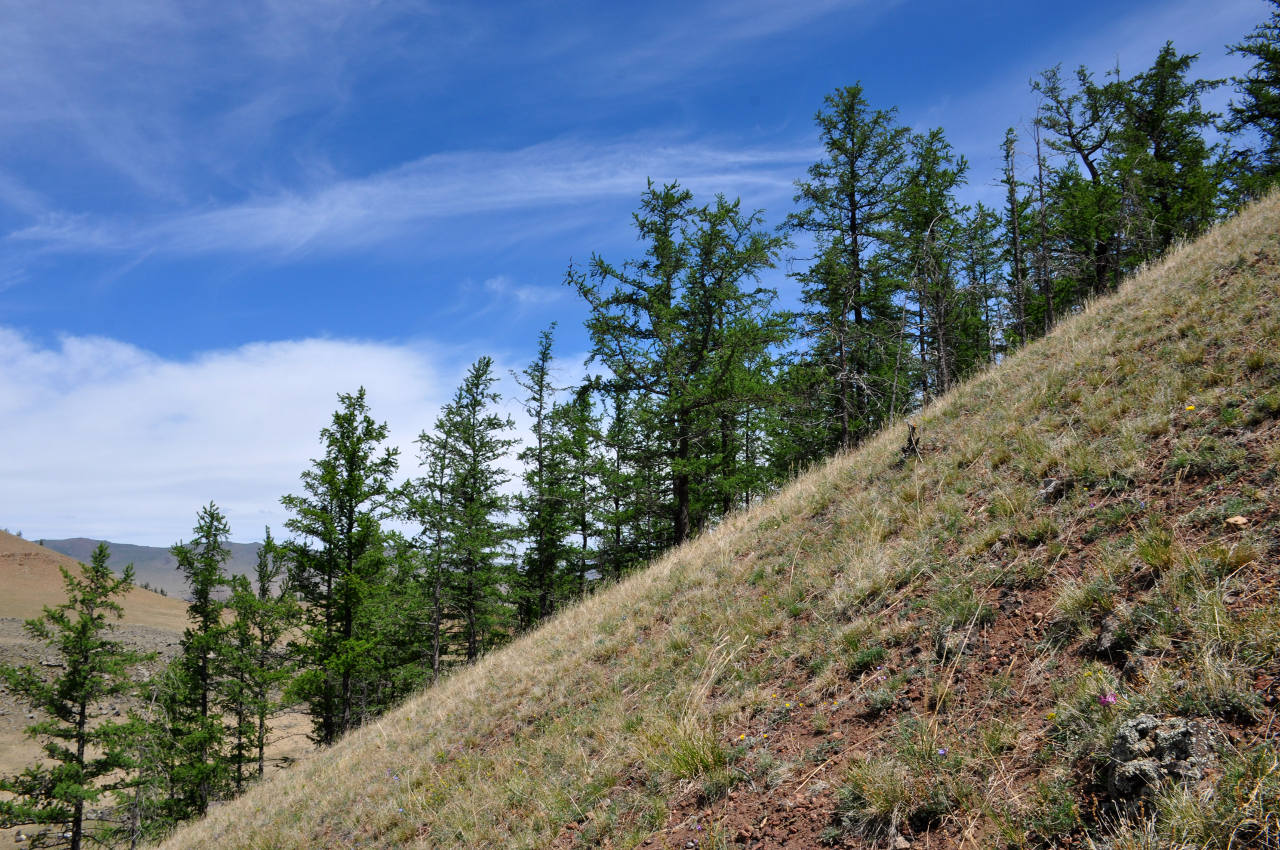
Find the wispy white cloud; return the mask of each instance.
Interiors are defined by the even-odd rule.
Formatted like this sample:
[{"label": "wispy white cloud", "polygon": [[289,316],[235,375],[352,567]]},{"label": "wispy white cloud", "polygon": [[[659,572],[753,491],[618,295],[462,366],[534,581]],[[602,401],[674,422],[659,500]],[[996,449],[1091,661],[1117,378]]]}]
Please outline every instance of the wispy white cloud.
[{"label": "wispy white cloud", "polygon": [[[272,0],[124,0],[105,4],[88,0],[0,0],[0,55],[5,56],[5,74],[0,75],[0,136],[22,150],[56,149],[68,161],[153,200],[169,203],[207,195],[211,175],[235,184],[260,178],[253,162],[277,140],[277,127],[315,110],[342,110],[357,71],[382,57],[408,54],[398,22],[410,14],[439,21],[419,0],[318,0],[302,4]],[[446,38],[419,62],[427,66],[448,55]]]},{"label": "wispy white cloud", "polygon": [[509,308],[513,303],[518,307],[545,306],[565,300],[569,292],[562,286],[554,286],[519,284],[504,274],[484,280],[483,289],[503,306]]},{"label": "wispy white cloud", "polygon": [[599,19],[591,19],[591,25],[576,29],[570,24],[557,33],[549,33],[539,55],[553,58],[576,72],[565,77],[570,85],[614,97],[623,91],[632,92],[662,86],[676,79],[687,86],[721,79],[740,64],[758,61],[758,57],[744,46],[763,43],[843,12],[858,9],[857,21],[843,23],[844,28],[868,25],[880,16],[900,4],[900,0],[794,0],[782,3],[771,0],[742,0],[732,3],[707,0],[659,6],[652,15],[623,15],[620,27],[602,38]]},{"label": "wispy white cloud", "polygon": [[[179,255],[222,253],[283,256],[357,249],[393,241],[411,232],[420,236],[428,224],[462,216],[637,198],[649,177],[657,181],[678,180],[700,196],[719,191],[744,196],[749,204],[764,204],[789,198],[793,180],[815,153],[808,147],[769,149],[735,149],[704,144],[658,145],[632,141],[603,145],[558,141],[507,152],[465,152],[431,155],[392,170],[360,178],[340,179],[312,192],[285,192],[218,207],[131,221],[85,215],[54,215],[9,234],[8,241],[47,251],[112,252],[150,252]],[[504,229],[499,235],[510,239],[514,234]]]}]

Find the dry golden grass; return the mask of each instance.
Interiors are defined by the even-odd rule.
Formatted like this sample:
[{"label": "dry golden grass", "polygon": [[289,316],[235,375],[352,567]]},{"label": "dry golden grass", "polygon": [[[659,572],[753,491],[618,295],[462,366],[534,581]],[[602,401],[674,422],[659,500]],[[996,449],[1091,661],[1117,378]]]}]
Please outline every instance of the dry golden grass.
[{"label": "dry golden grass", "polygon": [[[918,638],[905,612],[974,623],[982,614],[962,589],[984,589],[1009,576],[992,576],[984,553],[1004,538],[1021,547],[1008,568],[1054,597],[1073,576],[1059,575],[1065,556],[1059,540],[1077,539],[1090,511],[1089,496],[1080,490],[1047,512],[1033,498],[1039,477],[1067,473],[1082,481],[1118,476],[1158,479],[1153,444],[1186,430],[1188,417],[1222,410],[1276,362],[1280,327],[1280,197],[1272,197],[1149,268],[1039,341],[929,406],[917,418],[927,449],[921,461],[895,467],[904,429],[898,426],[799,478],[767,502],[735,516],[631,578],[598,594],[336,744],[173,835],[164,847],[301,848],[348,846],[509,848],[547,846],[571,823],[578,846],[632,847],[663,824],[669,808],[717,777],[721,757],[767,707],[780,680],[802,697],[872,698],[833,656],[830,647],[877,640],[892,645]],[[931,741],[973,722],[988,754],[965,768],[986,783],[965,785],[966,836],[982,835],[976,821],[989,820],[988,836],[1021,832],[1015,817],[1035,810],[1027,774],[1006,774],[1006,760],[1030,755],[1045,739],[940,706],[919,718]],[[1028,643],[1014,694],[1049,693],[1061,662],[1050,646]],[[801,780],[796,765],[774,764],[760,770],[762,788]],[[1214,644],[1267,655],[1275,643],[1250,644],[1239,630]],[[1173,529],[1176,547],[1195,548],[1190,528]],[[938,668],[939,701],[951,674]],[[1250,533],[1275,541],[1269,524]],[[882,762],[899,770],[901,752]],[[959,789],[968,773],[948,775]],[[858,804],[878,812],[876,799]]]}]

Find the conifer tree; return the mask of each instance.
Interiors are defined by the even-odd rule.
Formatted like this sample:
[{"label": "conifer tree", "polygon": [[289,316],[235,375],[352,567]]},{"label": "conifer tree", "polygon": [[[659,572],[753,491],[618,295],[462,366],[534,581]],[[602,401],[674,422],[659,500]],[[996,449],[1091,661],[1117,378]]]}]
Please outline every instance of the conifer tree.
[{"label": "conifer tree", "polygon": [[1004,218],[1004,228],[1007,240],[1005,255],[1008,270],[1007,281],[1008,301],[1012,311],[1011,323],[1005,341],[1019,344],[1028,338],[1025,248],[1022,223],[1026,213],[1027,203],[1019,194],[1020,182],[1017,176],[1016,163],[1017,134],[1011,126],[1006,132],[1002,148],[1003,156],[1002,182],[1006,191],[1006,202]]},{"label": "conifer tree", "polygon": [[524,539],[523,565],[517,608],[521,626],[527,628],[552,613],[557,602],[560,573],[568,556],[567,537],[571,530],[571,499],[566,438],[562,428],[562,417],[556,415],[556,389],[551,382],[553,326],[540,334],[536,358],[514,379],[527,394],[521,403],[530,420],[530,441],[518,455],[525,467],[523,476],[524,490],[518,501],[523,520],[521,535]]},{"label": "conifer tree", "polygon": [[93,824],[89,807],[106,791],[118,790],[131,784],[133,763],[128,752],[128,724],[110,718],[106,701],[124,696],[134,688],[127,669],[141,658],[109,635],[114,626],[109,620],[124,616],[120,601],[132,586],[133,572],[130,564],[118,578],[107,565],[109,550],[104,542],[95,549],[89,566],[81,565],[80,577],[61,569],[67,600],[55,608],[45,607],[42,616],[25,622],[26,633],[53,649],[60,661],[59,672],[48,681],[37,669],[0,664],[0,674],[14,695],[45,716],[27,728],[28,734],[40,740],[44,759],[19,775],[0,779],[0,790],[10,796],[0,799],[0,828],[31,825],[49,828],[31,846],[64,846],[77,850],[89,839],[100,843],[105,836]]},{"label": "conifer tree", "polygon": [[[594,409],[590,384],[576,389],[568,401],[559,404],[553,409],[554,432],[558,435],[563,449],[565,465],[564,489],[569,539],[565,548],[566,560],[557,581],[557,596],[562,601],[585,592],[588,574],[595,567],[603,567],[598,561],[599,518],[601,509],[605,459],[602,453],[602,437],[600,424]],[[620,570],[605,576],[606,570],[599,569],[601,577],[616,578],[621,575]]]},{"label": "conifer tree", "polygon": [[292,515],[285,526],[301,538],[289,545],[290,581],[304,604],[302,634],[298,648],[303,669],[292,683],[295,694],[308,703],[316,742],[327,745],[363,720],[357,698],[363,678],[377,674],[367,666],[368,635],[359,633],[360,608],[373,586],[382,581],[386,558],[381,522],[390,515],[394,493],[390,481],[398,466],[398,449],[382,446],[388,435],[387,426],[372,419],[363,387],[353,394],[339,394],[339,406],[329,426],[320,431],[325,454],[302,473],[303,494],[283,496],[282,503]]},{"label": "conifer tree", "polygon": [[464,659],[471,661],[504,640],[510,629],[506,593],[514,576],[506,553],[512,533],[503,518],[510,500],[501,490],[508,478],[501,464],[515,440],[501,436],[515,426],[513,420],[492,410],[502,397],[492,388],[496,381],[492,359],[484,355],[473,364],[460,387],[442,412],[436,428],[445,454],[445,517],[447,532],[444,582],[449,608],[458,622]]},{"label": "conifer tree", "polygon": [[224,733],[218,697],[226,654],[228,632],[222,618],[224,606],[217,593],[228,584],[224,566],[231,553],[227,547],[230,531],[225,517],[214,503],[199,509],[191,543],[177,543],[171,550],[189,586],[188,626],[184,632],[176,665],[175,691],[169,694],[169,723],[175,759],[173,775],[174,790],[188,816],[201,816],[224,789],[229,777],[223,751]]},{"label": "conifer tree", "polygon": [[1135,259],[1148,259],[1164,251],[1176,239],[1198,233],[1212,221],[1217,210],[1218,180],[1212,164],[1214,151],[1203,136],[1218,116],[1203,109],[1200,96],[1219,85],[1221,81],[1189,80],[1187,76],[1198,55],[1177,53],[1171,42],[1166,42],[1150,68],[1119,85],[1119,99],[1122,117],[1114,169],[1124,176],[1130,238]]},{"label": "conifer tree", "polygon": [[1000,216],[979,202],[962,220],[960,267],[965,281],[961,309],[961,325],[958,329],[957,372],[965,377],[976,368],[997,358],[1003,352],[1002,300],[998,281],[1004,269],[1002,258],[1002,235],[1000,231]]},{"label": "conifer tree", "polygon": [[224,701],[231,718],[233,782],[237,793],[243,788],[249,767],[260,778],[265,770],[265,748],[270,734],[269,721],[280,705],[280,691],[290,674],[290,665],[281,645],[284,636],[294,623],[298,613],[296,602],[287,585],[283,550],[275,541],[268,526],[258,555],[253,578],[235,575],[230,581],[231,594],[227,606],[234,616],[230,629],[226,662],[227,680],[224,690]]},{"label": "conifer tree", "polygon": [[[827,408],[831,423],[819,433],[832,435],[808,451],[801,460],[812,460],[838,448],[848,448],[878,428],[891,414],[884,402],[896,353],[892,334],[899,324],[893,284],[870,260],[882,244],[899,205],[908,151],[909,130],[896,124],[896,109],[871,110],[860,85],[842,88],[824,98],[824,108],[815,116],[826,158],[810,166],[808,181],[798,181],[795,201],[802,207],[788,216],[787,227],[812,235],[818,253],[813,264],[797,276],[803,285],[805,335],[811,340],[812,362],[819,369],[824,383],[819,401]],[[814,375],[800,382],[811,383]]]},{"label": "conifer tree", "polygon": [[766,288],[743,288],[774,264],[786,240],[760,231],[760,213],[742,214],[739,203],[720,196],[712,206],[696,207],[691,193],[674,183],[657,188],[651,181],[634,218],[646,251],[643,258],[617,266],[593,256],[590,276],[570,274],[569,281],[589,304],[587,326],[593,341],[593,357],[605,363],[617,388],[627,395],[630,412],[652,411],[653,445],[670,480],[668,507],[670,533],[662,538],[678,545],[707,519],[696,510],[706,458],[698,448],[719,423],[719,413],[747,403],[756,389],[735,381],[741,370],[786,337],[785,324],[770,309],[776,293]]},{"label": "conifer tree", "polygon": [[1230,53],[1253,58],[1254,62],[1244,77],[1234,77],[1231,81],[1241,97],[1232,101],[1225,127],[1228,132],[1238,133],[1247,128],[1259,134],[1260,150],[1241,152],[1248,164],[1242,187],[1246,196],[1258,196],[1273,181],[1280,176],[1280,0],[1266,0],[1273,8],[1269,18],[1261,23],[1240,42],[1229,46]]},{"label": "conifer tree", "polygon": [[946,391],[955,383],[959,373],[957,354],[961,301],[958,297],[956,266],[959,255],[961,209],[955,198],[955,191],[965,180],[967,163],[963,156],[957,155],[940,128],[912,136],[907,185],[896,214],[895,251],[903,277],[910,282],[909,291],[917,313],[917,347],[921,401]]},{"label": "conifer tree", "polygon": [[449,535],[448,485],[449,463],[448,445],[438,432],[422,431],[418,439],[420,465],[426,473],[405,487],[405,512],[408,519],[417,523],[419,530],[415,539],[420,553],[420,561],[417,579],[424,587],[422,597],[428,614],[426,645],[423,650],[423,670],[429,673],[429,680],[433,685],[439,678],[446,649],[445,581]]},{"label": "conifer tree", "polygon": [[[601,492],[596,523],[600,536],[598,559],[601,575],[611,579],[619,578],[636,565],[644,562],[652,551],[666,545],[669,538],[659,536],[652,522],[663,504],[665,489],[661,494],[654,484],[667,474],[640,424],[644,418],[641,397],[632,395],[616,382],[609,382],[601,391],[603,417],[608,423],[600,437],[599,477]],[[578,576],[576,594],[581,595],[587,591],[587,575],[584,569]]]},{"label": "conifer tree", "polygon": [[1106,171],[1106,159],[1116,138],[1120,107],[1117,86],[1096,83],[1088,69],[1082,66],[1076,70],[1076,88],[1071,92],[1063,81],[1059,65],[1040,73],[1040,79],[1032,81],[1032,90],[1042,97],[1037,122],[1049,135],[1046,140],[1050,149],[1071,157],[1074,165],[1084,169],[1085,175],[1074,169],[1066,174],[1072,178],[1069,188],[1072,231],[1070,237],[1082,248],[1077,258],[1080,284],[1074,300],[1103,292],[1118,283],[1120,267],[1116,255],[1116,246],[1120,192]]}]

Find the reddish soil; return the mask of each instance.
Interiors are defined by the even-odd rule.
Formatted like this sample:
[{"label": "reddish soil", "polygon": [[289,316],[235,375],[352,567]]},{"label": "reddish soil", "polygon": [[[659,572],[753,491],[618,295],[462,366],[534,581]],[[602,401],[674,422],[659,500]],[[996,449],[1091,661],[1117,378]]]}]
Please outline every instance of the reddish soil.
[{"label": "reddish soil", "polygon": [[[1002,846],[982,813],[957,811],[925,824],[903,823],[899,834],[870,839],[838,828],[836,790],[850,764],[887,751],[883,739],[905,713],[927,720],[935,715],[927,676],[915,676],[897,695],[897,702],[877,716],[869,716],[862,701],[817,707],[796,701],[810,674],[797,663],[787,675],[772,683],[780,703],[791,702],[791,709],[757,715],[725,745],[768,751],[777,765],[789,761],[795,768],[773,788],[745,778],[717,800],[703,800],[701,786],[691,783],[672,802],[666,825],[639,846],[677,850],[710,846],[712,830],[733,845],[753,850],[769,848],[882,847],[952,849]],[[1051,615],[1061,581],[1082,575],[1100,544],[1133,532],[1134,526],[1112,527],[1101,521],[1062,529],[1063,552],[1047,578],[1030,587],[988,589],[984,599],[998,611],[994,622],[974,635],[952,678],[952,700],[940,715],[940,725],[952,732],[969,721],[999,716],[1022,725],[1018,743],[1003,758],[1003,774],[1009,788],[1026,795],[1044,767],[1037,754],[1047,742],[1048,714],[1055,705],[1049,673],[1029,663],[1050,639],[1060,648],[1052,678],[1072,679],[1086,662],[1106,664],[1123,680],[1125,654],[1098,655],[1095,633],[1067,637]],[[1244,532],[1236,526],[1199,521],[1195,512],[1209,503],[1221,504],[1250,490],[1273,496],[1249,517],[1249,527],[1273,526],[1280,519],[1275,472],[1266,461],[1266,448],[1280,440],[1280,422],[1256,428],[1225,429],[1248,450],[1249,468],[1228,486],[1164,474],[1175,436],[1152,442],[1147,478],[1124,492],[1097,495],[1090,517],[1122,504],[1136,505],[1176,526],[1179,544],[1192,547],[1216,541],[1228,545]],[[1268,714],[1256,722],[1216,721],[1220,731],[1235,744],[1250,744],[1265,736],[1280,737],[1274,718],[1280,694],[1280,659],[1256,673],[1253,684]],[[1237,585],[1250,590],[1227,598],[1232,613],[1243,614],[1277,599],[1277,562],[1280,558],[1280,542],[1271,537],[1269,550],[1243,568]],[[907,615],[921,639],[890,650],[882,667],[863,673],[857,683],[902,672],[936,653],[924,612]],[[1150,568],[1136,561],[1117,594],[1133,606],[1147,597],[1155,581]],[[1035,553],[1004,540],[989,556],[1006,567]],[[1099,800],[1088,800],[1090,777],[1078,775],[1072,785],[1086,790],[1081,809],[1098,811]],[[991,695],[991,679],[999,674],[1009,678],[1007,696],[997,701]],[[579,824],[571,824],[552,846],[573,848]],[[1083,834],[1060,838],[1055,846],[1088,846]],[[886,619],[898,615],[894,605],[880,615]],[[1128,681],[1141,679],[1131,666]]]}]

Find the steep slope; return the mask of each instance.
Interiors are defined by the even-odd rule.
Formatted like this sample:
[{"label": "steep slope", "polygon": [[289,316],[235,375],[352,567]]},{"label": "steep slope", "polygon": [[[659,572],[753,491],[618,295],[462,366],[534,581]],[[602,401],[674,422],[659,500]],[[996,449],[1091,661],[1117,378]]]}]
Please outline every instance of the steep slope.
[{"label": "steep slope", "polygon": [[[1170,256],[1040,341],[930,406],[916,419],[924,443],[920,457],[903,457],[901,426],[805,475],[781,492],[407,703],[389,715],[173,836],[166,847],[809,847],[1087,846],[1091,836],[1110,836],[1114,847],[1264,846],[1280,837],[1280,782],[1270,720],[1280,668],[1280,608],[1276,593],[1280,436],[1280,198],[1273,197]],[[1151,723],[1195,752],[1127,761],[1124,754],[1154,740]],[[1143,808],[1161,815],[1150,827],[1119,815]],[[1181,772],[1193,786],[1182,793],[1171,779]]]}]

